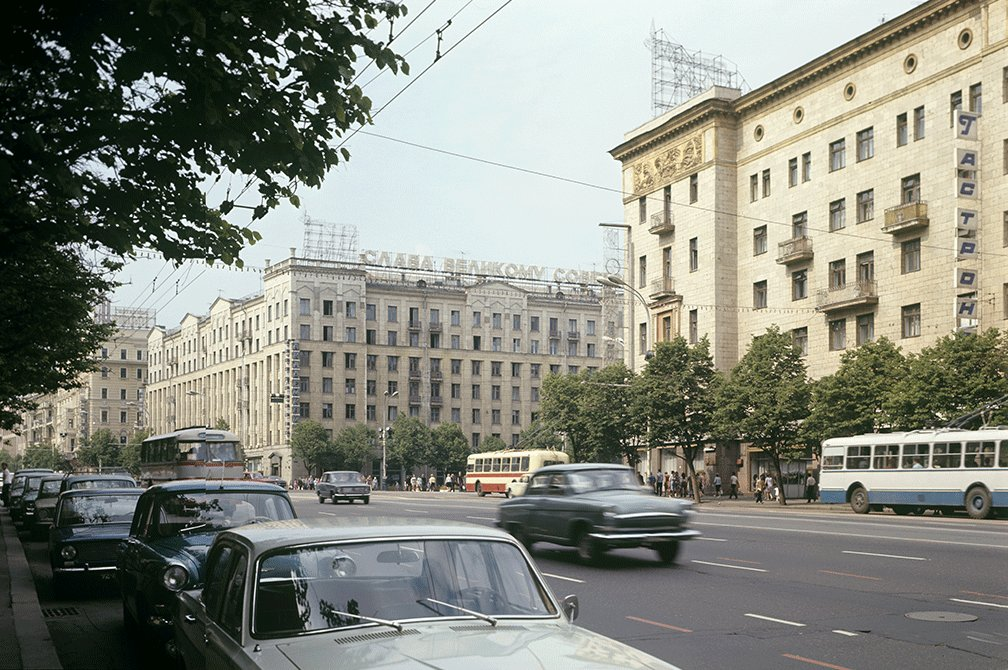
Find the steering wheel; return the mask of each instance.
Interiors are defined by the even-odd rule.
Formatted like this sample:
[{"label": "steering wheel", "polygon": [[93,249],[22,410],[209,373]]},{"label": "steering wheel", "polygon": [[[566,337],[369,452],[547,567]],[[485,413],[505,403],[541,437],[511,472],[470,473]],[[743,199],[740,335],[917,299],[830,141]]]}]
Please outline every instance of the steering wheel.
[{"label": "steering wheel", "polygon": [[[461,590],[459,594],[461,598],[467,605],[472,604],[470,608],[485,614],[490,614],[499,609],[500,600],[500,596],[497,591],[486,587],[470,587]],[[485,611],[488,606],[491,611]]]},{"label": "steering wheel", "polygon": [[332,565],[332,575],[336,577],[351,577],[355,575],[357,567],[356,564],[350,556],[344,555],[333,558]]}]

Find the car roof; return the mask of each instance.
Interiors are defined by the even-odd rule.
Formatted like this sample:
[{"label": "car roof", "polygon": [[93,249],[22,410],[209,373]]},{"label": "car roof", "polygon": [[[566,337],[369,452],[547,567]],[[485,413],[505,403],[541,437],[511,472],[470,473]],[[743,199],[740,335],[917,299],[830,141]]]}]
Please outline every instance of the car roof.
[{"label": "car roof", "polygon": [[203,491],[207,492],[220,491],[246,491],[277,492],[286,493],[283,489],[274,484],[251,480],[188,479],[186,480],[175,480],[154,485],[146,490],[152,492],[184,492]]},{"label": "car roof", "polygon": [[119,480],[126,479],[133,480],[134,478],[129,473],[72,473],[65,476],[69,480],[75,481],[86,480]]},{"label": "car roof", "polygon": [[535,471],[535,473],[560,472],[583,471],[587,470],[608,469],[633,470],[628,466],[620,464],[606,463],[577,463],[575,464],[559,464],[546,466]]},{"label": "car roof", "polygon": [[388,517],[373,517],[369,518],[310,518],[251,524],[223,531],[217,536],[221,538],[229,536],[255,549],[255,553],[262,553],[284,546],[302,544],[362,540],[430,538],[446,536],[490,540],[506,540],[513,541],[510,535],[498,529],[469,523],[433,520],[426,521],[421,527],[414,519]]},{"label": "car roof", "polygon": [[124,488],[94,488],[76,489],[65,491],[60,496],[66,498],[101,496],[108,495],[131,495],[140,496],[145,490],[134,487]]},{"label": "car roof", "polygon": [[341,470],[337,471],[327,471],[323,472],[323,475],[332,474],[352,474],[361,475],[361,473],[357,471],[349,470]]},{"label": "car roof", "polygon": [[27,468],[18,470],[14,474],[15,476],[20,475],[39,474],[43,474],[54,473],[53,469],[43,468]]}]

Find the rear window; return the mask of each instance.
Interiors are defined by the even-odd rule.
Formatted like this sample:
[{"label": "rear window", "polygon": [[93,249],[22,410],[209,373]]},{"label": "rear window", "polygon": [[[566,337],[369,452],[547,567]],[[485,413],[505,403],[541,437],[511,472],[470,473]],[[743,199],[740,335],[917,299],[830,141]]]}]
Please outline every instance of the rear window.
[{"label": "rear window", "polygon": [[85,489],[116,488],[132,488],[136,486],[135,482],[131,479],[114,479],[103,478],[99,479],[83,479],[70,482],[69,488],[72,490]]}]

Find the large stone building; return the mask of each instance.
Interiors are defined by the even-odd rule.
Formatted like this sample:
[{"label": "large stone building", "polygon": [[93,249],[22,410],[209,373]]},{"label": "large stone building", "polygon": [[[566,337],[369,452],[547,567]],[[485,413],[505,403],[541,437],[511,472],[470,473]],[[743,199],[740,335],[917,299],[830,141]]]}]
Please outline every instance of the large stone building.
[{"label": "large stone building", "polygon": [[626,319],[635,331],[627,362],[639,369],[649,342],[682,335],[692,341],[708,335],[717,367],[728,370],[743,355],[752,337],[775,325],[792,336],[806,354],[810,376],[817,377],[836,371],[843,351],[884,335],[908,352],[916,352],[960,328],[1005,327],[1008,310],[1008,6],[1007,0],[931,0],[743,96],[733,89],[715,88],[630,132],[611,153],[622,165],[627,247],[626,280],[647,297],[648,307],[628,301]]},{"label": "large stone building", "polygon": [[[288,436],[298,419],[316,420],[332,433],[358,422],[377,429],[392,423],[400,412],[417,417],[430,426],[447,421],[459,424],[474,446],[492,434],[513,445],[538,414],[542,379],[551,372],[569,372],[603,366],[601,301],[588,277],[565,272],[547,276],[542,268],[490,263],[479,276],[451,261],[436,262],[431,258],[372,254],[355,263],[296,258],[292,256],[263,270],[263,293],[244,300],[217,299],[204,316],[187,315],[176,329],[155,328],[149,335],[150,373],[147,398],[153,424],[158,431],[225,420],[244,444],[249,467],[288,478],[304,475],[303,464],[292,462]],[[379,472],[380,449],[376,449],[372,472]]]},{"label": "large stone building", "polygon": [[624,280],[643,294],[648,305],[626,302],[626,321],[633,329],[627,364],[640,370],[650,343],[682,335],[692,342],[707,335],[717,367],[727,371],[743,356],[752,338],[774,325],[791,334],[804,353],[813,379],[836,371],[843,352],[884,335],[910,354],[957,330],[1008,326],[1008,47],[1008,0],[930,0],[743,96],[735,89],[715,88],[628,133],[611,154],[621,163],[628,250]]}]

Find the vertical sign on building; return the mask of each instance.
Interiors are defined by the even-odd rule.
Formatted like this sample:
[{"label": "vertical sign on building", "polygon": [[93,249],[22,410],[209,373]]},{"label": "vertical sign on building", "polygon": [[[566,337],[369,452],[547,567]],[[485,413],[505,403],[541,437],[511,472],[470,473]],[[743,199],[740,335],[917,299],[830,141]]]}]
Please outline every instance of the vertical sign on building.
[{"label": "vertical sign on building", "polygon": [[288,340],[284,356],[285,360],[285,396],[287,400],[285,407],[286,438],[289,440],[292,431],[300,416],[300,402],[299,398],[300,384],[300,361],[299,340]]},{"label": "vertical sign on building", "polygon": [[980,215],[979,173],[980,169],[979,118],[977,113],[955,110],[954,128],[955,133],[956,189],[956,259],[954,282],[956,295],[954,308],[956,328],[960,332],[975,333],[979,322],[978,304],[979,278],[976,261],[979,254],[978,232]]}]

